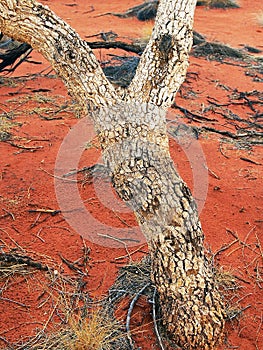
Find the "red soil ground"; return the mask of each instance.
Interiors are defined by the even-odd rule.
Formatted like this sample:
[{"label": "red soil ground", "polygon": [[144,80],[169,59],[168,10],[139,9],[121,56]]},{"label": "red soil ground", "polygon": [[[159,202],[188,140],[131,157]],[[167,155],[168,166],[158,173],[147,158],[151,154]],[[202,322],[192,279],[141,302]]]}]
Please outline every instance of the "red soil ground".
[{"label": "red soil ground", "polygon": [[[83,256],[83,241],[79,233],[65,219],[61,213],[53,216],[47,213],[28,212],[33,209],[60,209],[56,196],[53,174],[57,155],[62,142],[73,126],[81,121],[74,116],[74,108],[61,81],[50,74],[49,64],[37,53],[33,51],[31,59],[41,64],[23,63],[10,77],[9,84],[0,82],[0,113],[7,113],[17,125],[10,129],[12,141],[0,143],[0,248],[5,252],[12,248],[31,254],[39,261],[50,261],[66,274],[71,274],[68,266],[62,262],[61,256],[75,262]],[[214,133],[203,133],[197,142],[205,155],[208,179],[208,193],[202,192],[205,197],[205,204],[201,214],[201,220],[205,234],[207,248],[216,253],[216,260],[224,270],[235,276],[240,287],[232,296],[233,307],[244,309],[237,318],[228,323],[226,343],[220,349],[240,349],[245,350],[262,349],[263,339],[263,270],[262,163],[262,148],[256,145],[249,148],[242,148],[232,141],[222,141],[221,136]],[[89,227],[89,234],[100,245],[85,239],[86,246],[90,248],[86,290],[93,299],[103,297],[116,278],[119,267],[129,262],[128,258],[115,259],[128,254],[121,243],[117,249],[111,246],[119,242],[96,235],[103,234],[114,235],[116,229],[136,225],[133,216],[121,209],[111,210],[111,204],[99,193],[100,187],[107,188],[103,180],[99,180],[96,186],[88,183],[79,189],[81,198],[86,200],[89,212],[102,224],[99,228]],[[57,319],[52,313],[54,305],[39,306],[39,298],[42,291],[43,272],[36,272],[33,277],[16,277],[10,280],[7,289],[2,282],[0,297],[0,345],[3,349],[7,344],[26,340],[45,325],[51,328]],[[241,64],[229,64],[192,56],[187,79],[176,99],[177,104],[195,113],[201,113],[208,105],[208,100],[223,104],[228,103],[231,93],[262,90],[262,82],[250,76]],[[77,30],[82,37],[112,30],[122,37],[139,38],[149,32],[152,22],[142,23],[135,19],[122,19],[110,16],[93,17],[104,12],[122,12],[142,1],[86,1],[68,0],[42,1]],[[240,49],[246,45],[263,50],[263,29],[257,21],[257,14],[263,10],[262,0],[243,0],[239,9],[220,10],[197,7],[194,29],[211,41],[218,41]],[[133,325],[136,329],[136,345],[144,349],[159,349],[152,328],[152,321],[146,301],[142,298],[135,310]],[[213,121],[191,122],[176,109],[172,109],[168,119],[181,118],[179,122],[200,127],[204,125],[236,133],[236,125],[213,110],[204,115]],[[171,137],[171,154],[182,176],[192,189],[197,175],[193,175],[186,145],[181,146]],[[95,140],[82,154],[79,168],[97,163],[100,153]],[[231,111],[240,117],[251,121],[253,113],[246,104],[232,104]],[[130,252],[142,247],[131,256],[134,261],[140,260],[148,250],[145,242],[127,244]],[[97,49],[96,54],[99,59],[106,59],[106,52]],[[107,54],[126,54],[120,51],[110,50]],[[262,114],[262,105],[254,104],[255,108]],[[94,12],[89,11],[94,5]]]}]

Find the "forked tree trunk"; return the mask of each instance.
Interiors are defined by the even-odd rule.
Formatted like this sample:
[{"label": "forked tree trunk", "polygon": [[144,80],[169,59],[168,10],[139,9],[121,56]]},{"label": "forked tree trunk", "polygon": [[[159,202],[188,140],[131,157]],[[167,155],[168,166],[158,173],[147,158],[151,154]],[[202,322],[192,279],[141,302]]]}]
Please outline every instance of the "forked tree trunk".
[{"label": "forked tree trunk", "polygon": [[[224,324],[224,306],[213,276],[212,269],[207,260],[204,253],[203,235],[195,202],[188,188],[178,174],[169,153],[168,140],[166,134],[165,112],[151,104],[141,104],[135,102],[114,105],[113,107],[99,111],[95,118],[95,124],[102,147],[104,160],[111,173],[113,184],[118,194],[134,211],[141,228],[146,237],[151,255],[152,265],[152,277],[157,287],[160,297],[164,323],[178,345],[185,349],[214,349],[219,342],[222,335]],[[111,121],[107,122],[109,116]]]},{"label": "forked tree trunk", "polygon": [[66,24],[47,8],[32,0],[0,0],[0,28],[5,34],[30,44],[46,57],[66,84],[70,93],[78,102],[85,112],[90,111],[101,143],[104,160],[111,172],[113,184],[120,197],[132,207],[142,230],[147,239],[152,259],[152,277],[159,293],[164,323],[178,345],[185,349],[214,349],[220,341],[224,326],[224,305],[215,282],[212,270],[204,254],[203,234],[199,220],[196,205],[188,188],[177,173],[169,153],[168,139],[166,134],[165,111],[172,103],[175,95],[185,77],[188,64],[188,55],[192,41],[192,24],[196,0],[160,0],[154,29],[150,40],[143,54],[134,79],[127,89],[115,89],[104,75],[94,55],[86,43]]}]

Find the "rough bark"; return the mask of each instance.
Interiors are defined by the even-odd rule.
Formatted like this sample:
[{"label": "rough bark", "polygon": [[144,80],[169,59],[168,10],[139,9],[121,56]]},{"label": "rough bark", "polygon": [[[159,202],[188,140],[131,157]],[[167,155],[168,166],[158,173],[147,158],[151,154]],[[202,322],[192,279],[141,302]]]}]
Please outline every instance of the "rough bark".
[{"label": "rough bark", "polygon": [[195,203],[188,188],[177,173],[170,155],[165,120],[165,111],[171,104],[177,91],[185,77],[188,64],[188,53],[191,47],[193,17],[196,0],[160,0],[153,34],[143,54],[134,79],[127,89],[115,89],[106,78],[88,45],[66,24],[46,7],[32,0],[0,0],[0,27],[2,32],[18,40],[27,42],[34,48],[39,50],[49,61],[68,87],[69,91],[84,110],[90,110],[102,147],[104,160],[111,172],[113,185],[121,198],[132,207],[142,230],[147,239],[152,258],[152,277],[159,292],[164,324],[179,346],[185,349],[213,349],[219,343],[224,325],[224,305],[215,283],[213,274],[204,254],[203,235]]},{"label": "rough bark", "polygon": [[157,287],[160,297],[164,323],[178,345],[185,349],[214,349],[219,342],[222,335],[224,324],[224,305],[214,279],[212,269],[207,260],[204,253],[203,234],[195,202],[188,188],[176,171],[170,156],[166,131],[165,112],[154,105],[132,102],[114,106],[109,109],[101,110],[94,118],[96,127],[103,150],[104,161],[110,170],[113,184],[119,196],[133,209],[142,230],[147,239],[152,259],[152,277]]},{"label": "rough bark", "polygon": [[155,24],[152,35],[142,56],[134,78],[131,83],[127,91],[128,99],[132,98],[143,102],[152,103],[163,108],[170,107],[174,99],[176,93],[184,80],[188,66],[188,57],[192,44],[192,38],[193,16],[196,3],[196,0],[181,0],[179,1],[171,0],[169,1],[160,1],[157,12]]},{"label": "rough bark", "polygon": [[83,109],[84,113],[87,112],[87,107],[104,107],[115,103],[118,98],[116,91],[105,76],[94,54],[88,45],[72,28],[56,15],[46,6],[32,0],[0,0],[0,30],[7,35],[19,41],[26,42],[41,53],[50,63],[57,73],[63,80],[70,94],[79,104]]}]

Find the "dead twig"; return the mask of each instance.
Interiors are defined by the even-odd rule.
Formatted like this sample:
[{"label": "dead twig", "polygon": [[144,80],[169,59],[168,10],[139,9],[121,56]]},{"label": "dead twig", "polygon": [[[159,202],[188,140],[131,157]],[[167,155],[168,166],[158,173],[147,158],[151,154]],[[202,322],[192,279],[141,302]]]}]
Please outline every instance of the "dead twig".
[{"label": "dead twig", "polygon": [[127,315],[126,322],[126,330],[128,339],[131,347],[133,348],[133,341],[131,336],[130,327],[131,315],[135,305],[140,296],[144,291],[145,289],[151,285],[151,283],[148,283],[144,286],[142,287],[138,293],[136,293],[130,304]]},{"label": "dead twig", "polygon": [[97,235],[104,238],[111,239],[122,244],[123,245],[124,245],[126,251],[128,256],[129,256],[129,260],[132,261],[132,259],[129,252],[127,248],[127,243],[126,245],[125,240],[129,240],[130,239],[122,238],[118,238],[108,234],[103,234],[97,233]]},{"label": "dead twig", "polygon": [[217,119],[213,119],[205,117],[202,115],[194,113],[190,111],[183,107],[179,106],[175,103],[170,107],[177,109],[183,113],[186,118],[199,122],[203,121],[207,121],[212,122],[217,121]]},{"label": "dead twig", "polygon": [[0,227],[0,231],[4,232],[12,242],[13,243],[15,244],[18,249],[24,252],[26,251],[11,237],[7,231],[1,228]]},{"label": "dead twig", "polygon": [[210,175],[218,180],[220,180],[220,177],[214,172],[210,169],[204,164],[205,169],[207,170]]},{"label": "dead twig", "polygon": [[222,252],[228,249],[236,243],[240,241],[237,239],[235,239],[235,240],[228,244],[225,244],[218,250],[213,254],[213,258],[214,258]]},{"label": "dead twig", "polygon": [[0,300],[8,302],[13,303],[22,307],[29,309],[30,307],[30,306],[14,300],[12,299],[7,298],[3,297],[0,296]]},{"label": "dead twig", "polygon": [[161,337],[159,332],[158,325],[156,317],[156,288],[154,288],[153,296],[152,301],[152,306],[153,318],[155,333],[157,337],[159,345],[161,349],[161,350],[165,350],[164,345],[163,345]]},{"label": "dead twig", "polygon": [[118,257],[115,258],[116,262],[118,260],[121,260],[128,257],[128,258],[132,255],[141,250],[143,246],[144,247],[146,244],[146,243],[140,246],[140,247],[135,250],[131,252],[129,252],[129,255],[126,255]]},{"label": "dead twig", "polygon": [[30,213],[47,213],[52,215],[50,216],[54,216],[62,212],[60,211],[62,210],[58,210],[48,209],[39,208],[37,209],[31,209],[27,211]]},{"label": "dead twig", "polygon": [[241,160],[251,163],[257,165],[261,165],[261,163],[258,163],[248,158],[244,157],[240,157]]},{"label": "dead twig", "polygon": [[81,275],[86,276],[88,275],[85,273],[77,267],[75,263],[70,261],[62,256],[63,255],[59,253],[59,255],[61,259],[71,270],[76,272]]},{"label": "dead twig", "polygon": [[247,306],[238,310],[234,310],[236,311],[231,313],[232,314],[227,315],[227,318],[230,322],[233,319],[237,318],[238,316],[246,310],[251,307],[251,305],[247,305]]},{"label": "dead twig", "polygon": [[23,150],[28,151],[35,152],[36,150],[43,149],[43,146],[37,146],[33,147],[33,146],[30,147],[15,143],[7,140],[6,142],[12,146]]},{"label": "dead twig", "polygon": [[140,54],[142,53],[146,45],[134,44],[128,44],[124,42],[120,41],[98,41],[96,42],[87,42],[91,49],[99,49],[103,48],[108,49],[112,48],[117,49],[121,49],[125,51]]},{"label": "dead twig", "polygon": [[44,172],[50,176],[57,179],[70,182],[76,183],[80,182],[78,181],[73,179],[71,180],[72,179],[67,179],[62,176],[62,177],[54,175],[55,174],[52,174],[46,170],[41,167],[38,169]]},{"label": "dead twig", "polygon": [[13,264],[26,265],[26,266],[35,268],[39,270],[46,271],[48,270],[48,266],[44,265],[43,264],[39,262],[35,262],[32,258],[28,256],[24,256],[16,254],[6,253],[1,253],[0,256],[0,261],[7,264]]}]

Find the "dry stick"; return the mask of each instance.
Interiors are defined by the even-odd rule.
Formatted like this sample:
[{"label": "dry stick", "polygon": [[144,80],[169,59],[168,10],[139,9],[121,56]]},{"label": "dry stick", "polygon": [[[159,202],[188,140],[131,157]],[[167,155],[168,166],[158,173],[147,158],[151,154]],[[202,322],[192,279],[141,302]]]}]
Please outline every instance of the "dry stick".
[{"label": "dry stick", "polygon": [[36,235],[33,236],[38,237],[36,238],[40,239],[41,242],[46,243],[44,239],[44,237],[43,239],[40,235],[41,231],[42,233],[43,227],[39,227],[41,228],[38,230]]},{"label": "dry stick", "polygon": [[155,303],[156,297],[156,288],[154,288],[153,298],[152,301],[152,305],[153,319],[155,332],[160,346],[161,350],[165,350],[164,346],[163,345],[162,341],[158,328],[158,326],[156,318],[156,301]]},{"label": "dry stick", "polygon": [[115,260],[120,260],[128,257],[134,254],[144,247],[147,243],[144,243],[144,244],[140,246],[140,247],[135,250],[131,252],[129,252],[129,255],[119,256],[121,257],[116,257]]},{"label": "dry stick", "polygon": [[62,210],[48,209],[44,209],[40,208],[38,209],[31,209],[27,211],[30,213],[47,213],[52,215],[50,216],[54,216],[62,212],[60,211]]},{"label": "dry stick", "polygon": [[262,289],[261,283],[263,283],[263,280],[261,275],[259,271],[259,264],[257,261],[256,266],[256,284],[258,285],[259,289]]},{"label": "dry stick", "polygon": [[10,216],[10,214],[8,213],[2,215],[1,214],[0,219],[3,219]]},{"label": "dry stick", "polygon": [[214,177],[215,178],[219,180],[220,180],[220,177],[214,172],[205,165],[204,164],[204,168],[208,171],[208,173]]},{"label": "dry stick", "polygon": [[190,111],[183,107],[179,106],[175,103],[171,106],[171,108],[175,108],[182,112],[184,115],[186,117],[191,120],[194,120],[198,122],[205,121],[211,122],[212,121],[217,121],[217,119],[211,119],[199,114],[194,113]]},{"label": "dry stick", "polygon": [[249,293],[240,298],[236,301],[236,304],[238,304],[246,298],[252,295],[253,295],[253,293]]},{"label": "dry stick", "polygon": [[85,270],[87,276],[88,274],[87,266],[90,258],[89,256],[91,249],[88,247],[87,246],[85,241],[83,237],[81,235],[81,238],[83,246],[83,258],[82,256],[83,262],[83,267]]},{"label": "dry stick", "polygon": [[257,165],[261,165],[261,163],[259,163],[248,158],[244,157],[240,157],[240,161],[241,160]]},{"label": "dry stick", "polygon": [[118,48],[123,50],[126,51],[135,53],[140,54],[143,52],[144,48],[143,46],[136,44],[128,44],[124,42],[120,41],[110,41],[112,42],[106,41],[99,41],[95,42],[87,42],[90,47],[90,48],[95,49],[105,48],[106,49],[114,48],[114,49]]},{"label": "dry stick", "polygon": [[226,155],[223,151],[222,147],[222,143],[220,141],[219,147],[220,153],[227,159],[231,158],[230,157]]},{"label": "dry stick", "polygon": [[237,239],[235,239],[235,240],[231,242],[228,244],[221,245],[223,246],[213,254],[213,258],[214,258],[222,252],[228,249],[233,245],[238,242],[240,241]]},{"label": "dry stick", "polygon": [[70,269],[73,271],[74,271],[83,276],[87,276],[87,274],[82,271],[77,267],[76,268],[75,263],[72,262],[62,256],[63,255],[59,253],[59,255],[61,259],[69,268]]},{"label": "dry stick", "polygon": [[234,315],[229,316],[229,318],[227,319],[231,320],[238,317],[241,313],[251,307],[250,303],[249,305],[248,305],[245,307],[239,310],[234,313],[232,314]]},{"label": "dry stick", "polygon": [[2,297],[0,297],[0,300],[5,301],[16,304],[22,307],[24,307],[28,309],[30,308],[30,306],[19,302],[8,298]]},{"label": "dry stick", "polygon": [[57,179],[73,183],[77,183],[80,181],[76,180],[73,180],[67,179],[63,177],[57,176],[53,174],[52,174],[44,169],[40,167],[39,169],[44,172],[48,174],[50,176]]},{"label": "dry stick", "polygon": [[257,233],[255,233],[255,236],[257,240],[259,250],[260,250],[261,257],[262,259],[262,263],[263,261],[263,252],[260,240],[259,239]]},{"label": "dry stick", "polygon": [[14,326],[8,329],[2,331],[2,329],[0,335],[1,337],[4,334],[8,333],[21,327],[21,326],[25,327],[27,325],[37,324],[38,325],[42,325],[42,322],[37,321],[34,321],[30,322],[25,322],[17,324]]},{"label": "dry stick", "polygon": [[34,221],[30,226],[30,230],[31,229],[36,226],[39,219],[40,219],[41,213],[39,213]]},{"label": "dry stick", "polygon": [[11,345],[4,337],[0,336],[0,340],[7,344],[11,349]]},{"label": "dry stick", "polygon": [[250,282],[246,280],[239,276],[235,275],[234,276],[235,278],[247,284],[250,284]]},{"label": "dry stick", "polygon": [[11,237],[7,231],[1,228],[0,227],[0,231],[4,232],[8,237],[21,251],[25,252],[25,250]]},{"label": "dry stick", "polygon": [[8,211],[7,210],[3,208],[3,211],[7,212],[6,213],[5,217],[6,216],[12,216],[10,217],[14,220],[12,221],[15,221],[15,217],[13,213]]},{"label": "dry stick", "polygon": [[15,232],[18,232],[16,233],[20,234],[20,231],[12,224],[11,226]]},{"label": "dry stick", "polygon": [[242,255],[244,259],[244,251],[247,240],[249,237],[251,233],[252,231],[253,233],[253,230],[257,227],[255,226],[251,228],[246,236],[244,240],[244,244],[242,248]]},{"label": "dry stick", "polygon": [[[202,129],[207,131],[217,133],[222,135],[225,136],[235,139],[240,139],[248,137],[257,136],[261,138],[263,135],[263,133],[257,132],[249,132],[242,134],[234,134],[228,131],[224,130],[218,130],[211,127],[203,126],[202,125]],[[257,143],[261,144],[262,142],[259,140],[252,143]]]},{"label": "dry stick", "polygon": [[260,256],[256,256],[252,261],[245,266],[245,269],[248,270],[248,268],[254,264],[256,261],[257,263],[257,259],[258,260]]},{"label": "dry stick", "polygon": [[263,324],[263,315],[261,311],[260,323],[258,327],[257,331],[256,335],[257,333],[256,341],[255,341],[257,344],[258,340],[260,334],[260,330]]},{"label": "dry stick", "polygon": [[131,315],[135,305],[140,296],[146,288],[150,286],[151,284],[152,283],[147,283],[134,297],[131,302],[128,310],[126,322],[126,327],[127,337],[129,341],[131,348],[133,348],[133,342],[130,333],[130,325]]},{"label": "dry stick", "polygon": [[[123,219],[113,210],[112,211],[112,212],[115,216],[116,217],[125,225],[130,228],[133,226],[131,226]],[[134,241],[139,243],[139,241],[138,240],[134,240]]]},{"label": "dry stick", "polygon": [[114,240],[124,245],[126,251],[128,256],[129,256],[129,260],[132,261],[132,259],[129,252],[127,248],[127,244],[122,240],[124,239],[120,239],[108,234],[103,234],[97,233],[97,235],[102,237]]},{"label": "dry stick", "polygon": [[[238,239],[239,242],[241,246],[244,246],[250,250],[254,253],[254,250],[249,246],[251,245],[246,244],[244,241],[240,240],[240,239],[236,233],[227,228],[226,227],[226,232],[230,233],[234,238]],[[238,248],[228,254],[228,256],[230,255],[237,250],[243,248],[241,247]]]},{"label": "dry stick", "polygon": [[5,141],[9,144],[14,147],[25,150],[34,152],[35,151],[41,149],[43,149],[43,146],[28,147],[26,146],[14,143],[15,142]]},{"label": "dry stick", "polygon": [[40,334],[45,332],[46,329],[54,314],[58,305],[59,301],[58,299],[54,307],[47,320],[45,324],[44,325],[43,329],[42,329],[37,333],[36,337],[40,335]]}]

